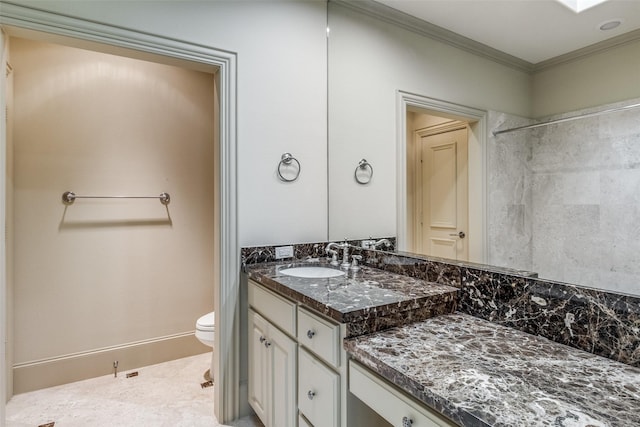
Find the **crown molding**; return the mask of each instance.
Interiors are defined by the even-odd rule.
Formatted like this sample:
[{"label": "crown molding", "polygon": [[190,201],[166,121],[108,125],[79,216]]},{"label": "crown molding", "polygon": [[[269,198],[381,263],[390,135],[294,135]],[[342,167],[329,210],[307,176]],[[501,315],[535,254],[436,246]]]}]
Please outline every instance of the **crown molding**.
[{"label": "crown molding", "polygon": [[335,4],[397,26],[476,55],[529,74],[534,70],[535,65],[531,63],[454,32],[402,12],[380,3],[370,0],[349,1],[345,0],[327,0],[331,4]]},{"label": "crown molding", "polygon": [[559,65],[581,59],[616,47],[635,42],[640,41],[640,28],[585,47],[535,64],[531,72],[536,73]]},{"label": "crown molding", "polygon": [[327,0],[332,4],[339,5],[346,8],[394,25],[487,59],[520,71],[532,74],[563,64],[578,60],[625,44],[640,41],[640,29],[629,32],[591,45],[535,64],[521,59],[441,27],[392,8],[372,0]]}]

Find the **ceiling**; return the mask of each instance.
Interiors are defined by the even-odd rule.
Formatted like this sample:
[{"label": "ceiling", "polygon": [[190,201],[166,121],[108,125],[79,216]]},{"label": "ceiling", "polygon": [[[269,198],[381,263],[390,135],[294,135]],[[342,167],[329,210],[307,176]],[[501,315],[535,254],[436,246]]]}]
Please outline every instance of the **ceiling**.
[{"label": "ceiling", "polygon": [[[380,3],[498,50],[533,64],[536,64],[627,33],[640,31],[640,0],[609,0],[578,13],[556,0],[375,0]],[[622,21],[621,25],[609,31],[599,30],[601,24],[614,19]]]}]

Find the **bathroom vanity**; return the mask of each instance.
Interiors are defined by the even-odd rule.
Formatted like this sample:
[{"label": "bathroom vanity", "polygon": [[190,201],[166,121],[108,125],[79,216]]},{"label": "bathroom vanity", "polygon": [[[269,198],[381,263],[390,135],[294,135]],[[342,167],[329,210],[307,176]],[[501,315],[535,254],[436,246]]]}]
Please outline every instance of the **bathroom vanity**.
[{"label": "bathroom vanity", "polygon": [[[249,315],[249,403],[266,427],[309,426],[353,427],[379,425],[381,418],[349,393],[349,359],[343,344],[344,339],[388,328],[390,323],[410,319],[419,320],[454,311],[457,289],[365,267],[356,272],[349,271],[345,276],[333,278],[303,278],[287,276],[278,271],[291,266],[291,263],[251,267],[248,285]],[[433,422],[424,425],[444,426],[452,424],[408,397],[398,392],[397,397],[406,401],[407,408],[414,408],[399,416],[398,421],[420,411]],[[369,379],[362,377],[362,385]]]},{"label": "bathroom vanity", "polygon": [[640,369],[457,311],[460,289],[368,267],[336,278],[305,278],[285,276],[280,270],[306,264],[266,263],[249,266],[249,401],[266,427],[313,426],[349,427],[387,425],[407,427],[460,425],[464,426],[559,425],[627,426],[640,424]]}]

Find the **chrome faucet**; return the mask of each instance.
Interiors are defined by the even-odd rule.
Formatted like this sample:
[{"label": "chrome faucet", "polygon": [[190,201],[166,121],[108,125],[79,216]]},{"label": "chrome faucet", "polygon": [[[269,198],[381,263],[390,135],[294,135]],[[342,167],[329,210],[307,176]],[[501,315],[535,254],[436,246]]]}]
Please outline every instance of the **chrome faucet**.
[{"label": "chrome faucet", "polygon": [[[332,260],[330,263],[331,265],[340,265],[341,268],[347,268],[351,265],[349,262],[349,245],[345,238],[344,242],[339,244],[334,242],[330,243],[326,246],[325,251],[327,254],[332,256]],[[341,248],[343,250],[343,254],[342,263],[338,264],[337,257],[338,252]]]},{"label": "chrome faucet", "polygon": [[372,243],[370,245],[371,250],[372,249],[377,249],[379,245],[380,246],[385,245],[383,246],[388,247],[392,246],[391,242],[387,239],[382,239]]},{"label": "chrome faucet", "polygon": [[343,259],[341,265],[340,263],[340,267],[346,269],[350,267],[349,256],[349,245],[346,240],[340,245],[339,245],[343,250]]},{"label": "chrome faucet", "polygon": [[[333,242],[327,245],[325,249],[326,254],[331,257],[330,265],[335,265],[335,266],[339,265],[337,258],[339,246],[337,243]],[[334,247],[338,249],[333,249]]]}]

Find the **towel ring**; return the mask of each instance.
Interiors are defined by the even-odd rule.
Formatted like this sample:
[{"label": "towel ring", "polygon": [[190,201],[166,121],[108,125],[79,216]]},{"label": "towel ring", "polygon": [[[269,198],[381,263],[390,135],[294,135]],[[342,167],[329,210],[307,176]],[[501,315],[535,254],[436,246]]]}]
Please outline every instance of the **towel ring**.
[{"label": "towel ring", "polygon": [[[289,153],[283,153],[277,168],[277,172],[280,179],[284,182],[292,182],[296,180],[299,176],[301,170],[301,166],[298,160]],[[297,171],[293,178],[287,178],[282,175],[282,170],[283,165],[287,166],[292,164],[292,162],[295,162],[297,166]]]},{"label": "towel ring", "polygon": [[[369,162],[365,159],[361,159],[359,163],[355,170],[354,175],[355,179],[359,184],[363,185],[367,184],[371,181],[373,174],[373,168]],[[358,175],[358,170],[367,171],[368,169],[368,177],[361,179]]]}]

